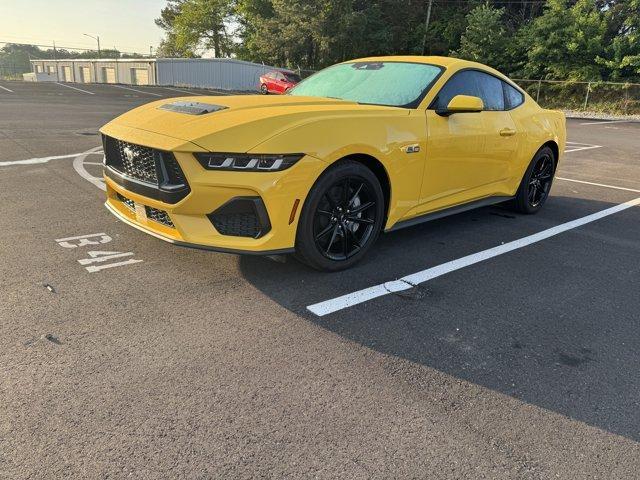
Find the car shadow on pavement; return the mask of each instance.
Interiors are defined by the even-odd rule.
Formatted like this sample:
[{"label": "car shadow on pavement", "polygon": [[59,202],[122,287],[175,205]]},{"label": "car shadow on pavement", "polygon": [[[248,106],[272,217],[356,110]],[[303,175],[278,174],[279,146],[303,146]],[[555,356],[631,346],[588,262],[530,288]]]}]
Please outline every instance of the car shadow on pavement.
[{"label": "car shadow on pavement", "polygon": [[239,263],[245,279],[280,305],[319,326],[376,351],[421,364],[628,438],[640,441],[640,376],[636,367],[640,358],[640,296],[636,295],[640,270],[637,245],[633,223],[638,221],[629,211],[616,214],[614,239],[606,220],[590,224],[588,233],[570,231],[539,243],[440,277],[412,289],[384,297],[319,318],[306,309],[308,305],[397,278],[611,207],[611,203],[562,196],[551,198],[545,209],[535,216],[515,215],[503,207],[487,207],[382,236],[367,259],[348,271],[330,274],[316,272],[290,258],[285,264],[245,255]]}]

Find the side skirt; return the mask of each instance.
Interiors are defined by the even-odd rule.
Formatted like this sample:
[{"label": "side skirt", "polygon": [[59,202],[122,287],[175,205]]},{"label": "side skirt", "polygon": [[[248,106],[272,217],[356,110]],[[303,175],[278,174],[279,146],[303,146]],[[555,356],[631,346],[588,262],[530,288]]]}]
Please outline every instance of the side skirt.
[{"label": "side skirt", "polygon": [[392,227],[384,231],[386,232],[390,232],[434,220],[453,215],[478,208],[505,202],[511,200],[516,197],[506,196],[494,196],[447,208],[433,212],[429,212],[416,217],[398,222]]}]

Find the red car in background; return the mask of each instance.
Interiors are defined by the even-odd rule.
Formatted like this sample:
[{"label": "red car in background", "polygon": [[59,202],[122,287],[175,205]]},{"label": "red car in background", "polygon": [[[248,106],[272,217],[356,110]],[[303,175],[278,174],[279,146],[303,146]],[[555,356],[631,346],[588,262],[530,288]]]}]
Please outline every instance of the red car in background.
[{"label": "red car in background", "polygon": [[265,74],[260,77],[260,90],[262,94],[274,93],[279,94],[284,94],[291,88],[301,81],[300,76],[294,73],[286,71],[273,71]]}]

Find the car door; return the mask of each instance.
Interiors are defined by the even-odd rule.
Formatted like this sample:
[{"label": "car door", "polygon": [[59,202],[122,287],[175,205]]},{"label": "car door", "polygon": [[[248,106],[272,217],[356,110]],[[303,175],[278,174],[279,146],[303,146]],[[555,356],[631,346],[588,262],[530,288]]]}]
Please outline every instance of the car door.
[{"label": "car door", "polygon": [[275,79],[274,86],[275,92],[280,94],[284,92],[285,88],[285,78],[283,74],[279,72],[275,72]]},{"label": "car door", "polygon": [[[442,88],[426,112],[427,122],[427,146],[425,172],[421,194],[421,213],[436,210],[501,193],[504,188],[503,184],[509,175],[509,164],[516,148],[515,125],[505,107],[503,90],[501,80],[489,74],[476,70],[464,70],[454,74]],[[435,110],[445,109],[451,99],[457,95],[468,95],[482,98],[485,106],[483,112],[457,113],[447,116],[440,116]]]}]

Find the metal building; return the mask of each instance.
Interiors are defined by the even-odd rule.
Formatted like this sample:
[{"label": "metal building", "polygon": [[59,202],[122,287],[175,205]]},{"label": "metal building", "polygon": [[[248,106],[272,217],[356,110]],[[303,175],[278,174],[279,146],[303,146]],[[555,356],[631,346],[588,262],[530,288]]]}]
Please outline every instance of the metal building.
[{"label": "metal building", "polygon": [[68,59],[64,60],[31,60],[33,74],[46,73],[62,82],[87,83],[115,83],[137,85],[151,85],[156,84],[155,65],[155,59]]},{"label": "metal building", "polygon": [[168,59],[158,59],[156,63],[158,85],[167,85],[225,89],[243,91],[258,90],[259,77],[265,73],[276,69],[276,67],[233,59],[184,59],[180,58]]},{"label": "metal building", "polygon": [[172,58],[150,59],[138,58],[136,59],[97,59],[31,60],[33,74],[25,74],[25,80],[36,81],[51,81],[85,83],[112,83],[116,84],[178,86],[208,88],[242,91],[259,90],[259,76],[277,68],[275,67],[233,59],[192,59]]}]

